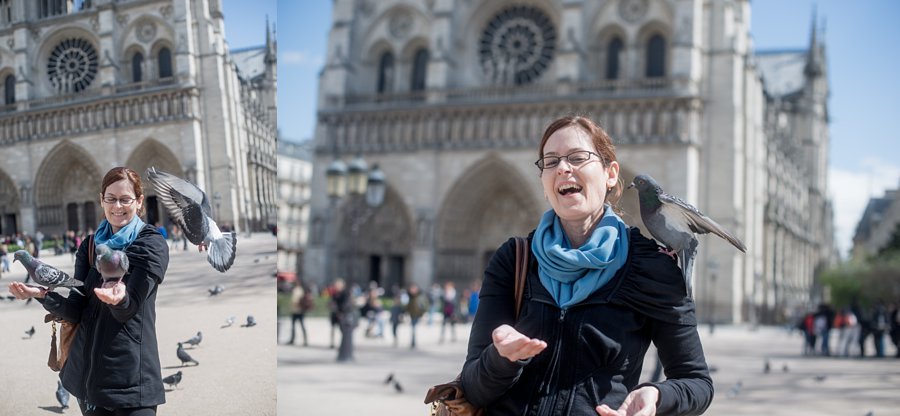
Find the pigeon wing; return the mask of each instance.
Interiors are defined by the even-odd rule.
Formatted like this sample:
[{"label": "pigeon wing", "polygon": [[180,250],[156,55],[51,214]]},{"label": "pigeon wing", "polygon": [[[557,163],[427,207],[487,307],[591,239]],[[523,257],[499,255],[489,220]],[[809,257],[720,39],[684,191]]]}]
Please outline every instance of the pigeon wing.
[{"label": "pigeon wing", "polygon": [[209,230],[207,219],[209,209],[206,195],[198,188],[190,183],[172,175],[151,168],[147,170],[148,177],[153,184],[161,201],[175,222],[179,225],[190,242],[196,245],[202,243]]},{"label": "pigeon wing", "polygon": [[659,198],[664,203],[673,204],[679,207],[687,220],[691,230],[698,234],[712,233],[726,240],[742,252],[746,252],[746,247],[743,242],[729,232],[713,220],[705,215],[692,205],[684,201],[677,197],[664,193],[660,193]]},{"label": "pigeon wing", "polygon": [[68,274],[60,270],[44,264],[40,264],[35,271],[35,280],[36,282],[49,287],[68,286],[75,282]]}]

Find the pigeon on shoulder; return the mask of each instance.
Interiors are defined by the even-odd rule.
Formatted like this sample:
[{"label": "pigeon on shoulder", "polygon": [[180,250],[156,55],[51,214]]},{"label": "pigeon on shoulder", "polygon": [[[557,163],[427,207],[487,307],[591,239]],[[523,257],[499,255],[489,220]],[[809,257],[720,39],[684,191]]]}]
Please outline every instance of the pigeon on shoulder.
[{"label": "pigeon on shoulder", "polygon": [[26,269],[29,278],[39,284],[47,287],[49,291],[53,291],[57,287],[67,287],[81,294],[75,287],[79,286],[83,286],[83,282],[77,280],[66,273],[52,266],[46,264],[35,258],[25,250],[19,250],[14,253],[14,262],[18,260]]},{"label": "pigeon on shoulder", "polygon": [[192,183],[171,174],[150,167],[146,172],[148,178],[155,188],[159,198],[173,219],[183,231],[186,238],[193,244],[208,247],[207,260],[216,270],[223,273],[231,267],[235,259],[236,253],[236,234],[232,232],[222,232],[212,218],[212,212],[206,193]]},{"label": "pigeon on shoulder", "polygon": [[654,238],[663,243],[668,249],[663,251],[674,258],[674,254],[678,254],[678,261],[684,275],[688,296],[692,296],[692,268],[698,245],[696,234],[712,233],[726,240],[742,252],[746,252],[746,246],[739,239],[713,220],[702,213],[695,207],[677,197],[667,194],[653,178],[645,174],[637,175],[628,188],[636,188],[638,192],[641,217],[645,225]]}]

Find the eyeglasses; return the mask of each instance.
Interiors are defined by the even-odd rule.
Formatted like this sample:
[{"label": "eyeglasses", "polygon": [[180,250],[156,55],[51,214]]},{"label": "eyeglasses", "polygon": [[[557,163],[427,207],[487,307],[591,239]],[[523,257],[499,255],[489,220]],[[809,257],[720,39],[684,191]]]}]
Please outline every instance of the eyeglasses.
[{"label": "eyeglasses", "polygon": [[598,154],[587,150],[579,150],[581,151],[576,151],[564,156],[546,156],[536,161],[535,165],[542,170],[555,168],[560,164],[561,159],[565,158],[571,166],[578,166],[590,160],[592,154],[602,161],[602,157]]},{"label": "eyeglasses", "polygon": [[113,206],[118,202],[121,206],[129,206],[133,204],[137,199],[129,197],[119,198],[109,197],[105,197],[101,200],[107,204]]}]

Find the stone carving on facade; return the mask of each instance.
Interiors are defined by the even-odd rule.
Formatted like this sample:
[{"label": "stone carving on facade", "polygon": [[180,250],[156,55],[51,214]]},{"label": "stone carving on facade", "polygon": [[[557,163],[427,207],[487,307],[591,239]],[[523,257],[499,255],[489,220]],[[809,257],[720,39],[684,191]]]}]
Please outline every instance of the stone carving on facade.
[{"label": "stone carving on facade", "polygon": [[10,50],[13,50],[15,45],[14,37],[10,36],[7,40],[7,44]]},{"label": "stone carving on facade", "polygon": [[129,20],[129,15],[126,13],[121,13],[116,16],[116,20],[119,24],[121,26],[125,26]]},{"label": "stone carving on facade", "polygon": [[408,10],[402,9],[394,13],[390,18],[388,28],[389,26],[389,31],[396,39],[401,40],[407,37],[412,30],[414,20],[412,15]]},{"label": "stone carving on facade", "polygon": [[69,38],[63,40],[54,47],[48,59],[47,72],[51,85],[60,93],[65,94],[81,92],[89,86],[97,75],[98,61],[98,55],[93,45],[89,42],[81,38]]},{"label": "stone carving on facade", "polygon": [[165,5],[167,6],[160,7],[159,11],[162,16],[167,19],[171,18],[173,14],[173,6],[171,5]]},{"label": "stone carving on facade", "polygon": [[644,18],[649,8],[649,0],[620,0],[618,10],[620,17],[627,22],[631,23],[635,23]]},{"label": "stone carving on facade", "polygon": [[89,19],[89,23],[95,33],[98,33],[100,30],[99,18],[98,15],[94,15]]},{"label": "stone carving on facade", "polygon": [[139,26],[137,32],[137,37],[141,42],[149,43],[155,38],[157,31],[156,25],[151,21],[143,21]]},{"label": "stone carving on facade", "polygon": [[479,55],[481,67],[488,79],[495,85],[520,85],[535,81],[550,65],[556,46],[556,30],[551,20],[539,9],[529,6],[514,6],[497,13],[486,26],[480,38]]},{"label": "stone carving on facade", "polygon": [[375,3],[371,0],[358,0],[356,9],[365,17],[371,16],[374,11],[376,7]]},{"label": "stone carving on facade", "polygon": [[430,215],[426,212],[422,211],[418,213],[418,217],[416,221],[416,245],[420,247],[429,247],[432,245],[433,233],[433,228],[434,222]]}]

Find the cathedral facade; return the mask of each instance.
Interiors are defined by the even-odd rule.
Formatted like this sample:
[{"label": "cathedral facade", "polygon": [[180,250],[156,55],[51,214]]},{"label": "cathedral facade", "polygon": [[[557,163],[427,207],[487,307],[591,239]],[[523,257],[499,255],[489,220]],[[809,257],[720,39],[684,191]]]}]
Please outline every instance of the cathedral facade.
[{"label": "cathedral facade", "polygon": [[[99,204],[100,183],[107,169],[126,165],[142,174],[150,165],[187,179],[206,190],[217,223],[240,231],[263,230],[275,221],[276,69],[275,40],[267,31],[267,45],[231,52],[226,44],[221,0],[40,0],[0,0],[0,73],[4,99],[0,121],[0,235],[41,232],[49,236],[69,230],[88,231],[97,227],[103,211]],[[169,225],[168,216],[145,180],[147,222]]]},{"label": "cathedral facade", "polygon": [[[650,174],[670,193],[682,197],[738,236],[749,248],[745,255],[719,239],[703,236],[694,270],[694,293],[701,322],[777,322],[791,309],[816,301],[815,276],[834,255],[830,204],[827,200],[828,84],[823,45],[816,40],[815,24],[808,49],[767,55],[754,51],[749,33],[751,3],[746,0],[517,0],[335,0],[325,65],[320,78],[309,246],[304,257],[304,276],[322,283],[339,276],[362,285],[373,279],[386,287],[416,283],[421,286],[453,279],[462,288],[479,279],[493,252],[512,235],[528,235],[547,208],[535,163],[542,131],[553,119],[570,114],[586,115],[601,124],[614,138],[625,184],[640,172]],[[357,198],[328,198],[326,170],[335,160],[350,161],[358,156],[384,171],[387,189],[383,205],[368,207]],[[620,204],[628,223],[642,228],[635,192],[627,190]]]}]

